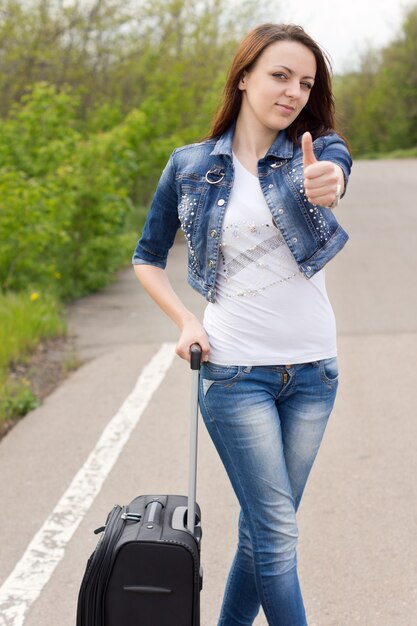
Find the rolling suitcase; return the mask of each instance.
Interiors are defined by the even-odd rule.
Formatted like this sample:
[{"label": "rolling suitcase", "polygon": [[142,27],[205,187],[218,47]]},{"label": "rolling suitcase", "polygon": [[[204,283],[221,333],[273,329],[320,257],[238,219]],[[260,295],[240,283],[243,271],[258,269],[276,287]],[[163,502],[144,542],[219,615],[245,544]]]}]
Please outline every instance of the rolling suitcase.
[{"label": "rolling suitcase", "polygon": [[116,505],[109,514],[105,525],[94,532],[101,533],[101,537],[87,564],[79,593],[77,611],[77,626],[200,626],[200,609],[199,596],[202,586],[202,570],[200,566],[201,526],[199,508],[196,501],[197,436],[198,430],[198,380],[201,356],[201,349],[196,343],[191,349],[192,389],[191,398],[191,422],[188,496],[174,495],[142,495],[137,497],[127,506]]}]

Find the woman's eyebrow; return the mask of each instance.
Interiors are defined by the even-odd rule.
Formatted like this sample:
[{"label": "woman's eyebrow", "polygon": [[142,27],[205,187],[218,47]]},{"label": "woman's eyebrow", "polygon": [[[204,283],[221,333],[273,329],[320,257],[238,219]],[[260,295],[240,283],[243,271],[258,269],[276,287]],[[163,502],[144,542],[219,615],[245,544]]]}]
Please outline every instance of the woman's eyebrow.
[{"label": "woman's eyebrow", "polygon": [[[273,67],[279,67],[285,69],[289,74],[293,75],[294,73],[294,71],[286,66],[282,65],[278,65]],[[305,79],[307,78],[313,80],[314,82],[315,78],[316,77],[311,76],[304,76],[301,78]]]}]

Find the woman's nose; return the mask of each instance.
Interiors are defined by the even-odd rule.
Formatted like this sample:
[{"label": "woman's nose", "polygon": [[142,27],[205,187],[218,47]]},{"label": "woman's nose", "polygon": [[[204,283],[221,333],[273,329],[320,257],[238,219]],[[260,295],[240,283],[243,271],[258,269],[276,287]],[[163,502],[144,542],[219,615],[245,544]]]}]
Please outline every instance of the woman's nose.
[{"label": "woman's nose", "polygon": [[294,98],[298,97],[300,94],[300,85],[298,80],[293,80],[288,83],[287,84],[285,92],[285,94]]}]

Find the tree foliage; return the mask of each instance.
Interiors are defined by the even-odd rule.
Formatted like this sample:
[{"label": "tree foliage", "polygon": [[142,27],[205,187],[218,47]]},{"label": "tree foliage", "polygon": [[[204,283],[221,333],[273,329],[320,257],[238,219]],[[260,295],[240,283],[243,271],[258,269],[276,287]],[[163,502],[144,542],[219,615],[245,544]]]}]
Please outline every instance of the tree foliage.
[{"label": "tree foliage", "polygon": [[68,2],[62,0],[0,0],[0,61],[2,69],[0,76],[0,111],[4,116],[29,86],[40,81],[51,83],[59,88],[63,85],[71,86],[80,92],[80,113],[87,118],[92,108],[105,104],[119,105],[124,113],[148,100],[154,101],[163,94],[162,104],[169,97],[167,104],[178,103],[177,95],[182,89],[184,96],[176,106],[176,115],[172,119],[172,125],[180,119],[190,121],[187,115],[191,108],[198,110],[200,105],[207,106],[207,98],[212,96],[213,84],[219,73],[223,73],[231,52],[242,33],[262,16],[262,3],[249,0],[232,5],[225,0],[74,0]]},{"label": "tree foliage", "polygon": [[417,5],[406,13],[400,34],[384,49],[377,51],[369,50],[363,55],[359,71],[338,77],[335,84],[336,101],[340,122],[350,141],[354,154],[358,155],[390,151],[403,148],[417,147],[417,67],[415,61],[417,57]]}]

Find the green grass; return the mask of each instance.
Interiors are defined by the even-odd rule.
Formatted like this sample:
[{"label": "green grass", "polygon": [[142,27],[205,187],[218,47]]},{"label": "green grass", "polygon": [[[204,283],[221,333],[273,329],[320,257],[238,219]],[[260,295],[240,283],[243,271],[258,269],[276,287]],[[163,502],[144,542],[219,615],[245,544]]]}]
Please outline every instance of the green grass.
[{"label": "green grass", "polygon": [[28,381],[13,381],[10,376],[10,370],[14,364],[21,362],[32,352],[42,339],[66,333],[66,324],[63,318],[60,306],[55,299],[37,292],[27,293],[0,295],[0,424],[4,421],[23,415],[37,406],[38,402],[30,389]]}]

